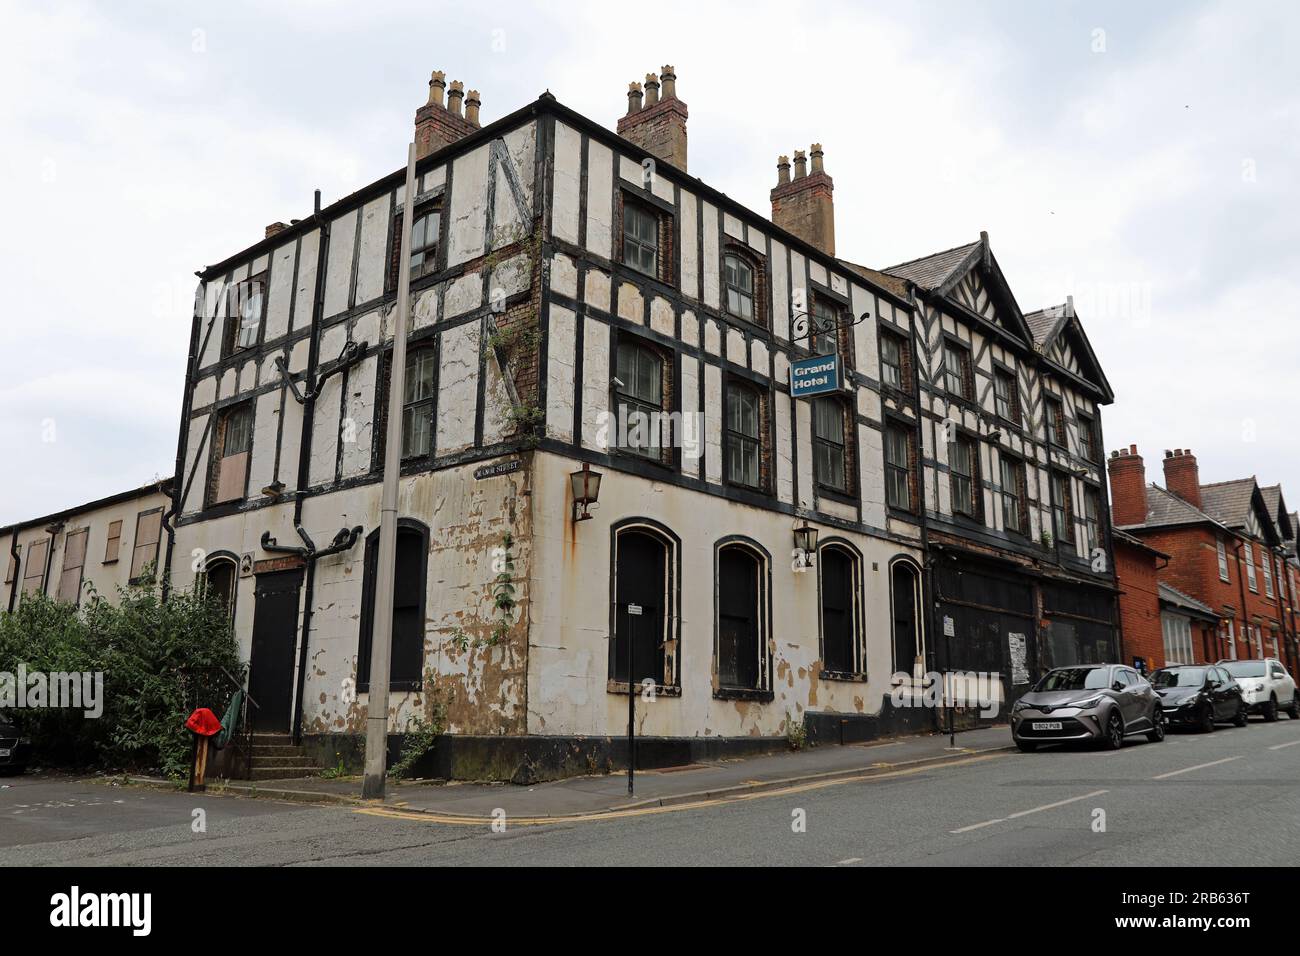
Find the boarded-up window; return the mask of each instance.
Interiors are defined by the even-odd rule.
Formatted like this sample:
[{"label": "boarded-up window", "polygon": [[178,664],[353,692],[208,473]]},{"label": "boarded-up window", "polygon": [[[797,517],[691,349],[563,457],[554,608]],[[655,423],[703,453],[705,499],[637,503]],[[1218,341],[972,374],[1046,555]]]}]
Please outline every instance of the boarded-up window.
[{"label": "boarded-up window", "polygon": [[11,552],[8,559],[6,575],[4,579],[4,584],[9,584],[13,581],[16,569],[16,559]]},{"label": "boarded-up window", "polygon": [[43,539],[28,543],[26,559],[23,569],[23,576],[22,589],[24,595],[40,592],[44,589],[45,581],[46,564],[49,551],[49,539]]},{"label": "boarded-up window", "polygon": [[253,411],[251,403],[245,403],[225,410],[218,422],[214,445],[214,457],[210,480],[209,505],[241,500],[245,497],[247,477],[252,444]]},{"label": "boarded-up window", "polygon": [[[611,646],[609,677],[624,683],[628,676],[628,647],[634,643],[634,682],[639,683],[648,677],[660,684],[672,683],[673,677],[665,673],[665,608],[667,601],[665,585],[668,549],[662,537],[640,530],[629,530],[619,533],[616,542],[616,591],[615,634]],[[639,614],[628,614],[629,604],[640,608]]]},{"label": "boarded-up window", "polygon": [[161,530],[162,508],[144,512],[138,515],[133,547],[130,577],[132,581],[138,579],[150,565],[155,565],[155,573],[158,554],[159,537]]},{"label": "boarded-up window", "polygon": [[79,602],[88,535],[88,528],[67,533],[65,538],[62,568],[57,595],[58,600],[74,604]]},{"label": "boarded-up window", "polygon": [[[400,525],[397,532],[393,616],[390,661],[390,690],[420,690],[422,686],[424,647],[426,581],[428,546],[428,533],[424,526],[413,523]],[[359,690],[368,690],[369,684],[376,583],[378,568],[378,529],[369,536],[366,544],[361,623],[359,638],[357,669]]]},{"label": "boarded-up window", "polygon": [[762,565],[752,551],[741,546],[727,546],[720,551],[718,557],[718,653],[717,670],[720,684],[726,688],[759,689],[763,648],[761,638],[760,577]]},{"label": "boarded-up window", "polygon": [[123,523],[121,519],[110,522],[103,563],[109,563],[116,562],[119,558],[121,532]]},{"label": "boarded-up window", "polygon": [[858,584],[857,563],[853,554],[843,547],[828,546],[821,549],[820,560],[822,651],[823,670],[832,672],[849,673],[858,671]]}]

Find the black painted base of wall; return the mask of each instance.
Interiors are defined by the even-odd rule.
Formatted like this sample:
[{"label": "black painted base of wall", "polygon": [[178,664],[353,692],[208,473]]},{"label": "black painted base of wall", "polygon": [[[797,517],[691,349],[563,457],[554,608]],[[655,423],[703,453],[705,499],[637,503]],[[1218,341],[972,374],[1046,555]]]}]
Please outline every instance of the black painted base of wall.
[{"label": "black painted base of wall", "polygon": [[916,707],[896,708],[887,697],[879,713],[871,715],[807,712],[805,716],[808,743],[816,745],[849,744],[894,736],[932,732],[944,726],[942,713],[932,708]]},{"label": "black painted base of wall", "polygon": [[[524,785],[576,776],[625,771],[627,766],[627,741],[625,737],[443,735],[413,769],[413,776],[428,779],[506,781]],[[879,715],[805,713],[807,740],[812,746],[857,743],[890,736],[932,732],[942,726],[942,715],[928,708],[893,708],[887,698]],[[652,770],[726,758],[745,757],[784,752],[790,748],[785,736],[748,737],[641,737],[636,740],[637,769]],[[337,767],[341,761],[347,773],[362,773],[364,761],[364,735],[304,735],[303,747],[321,766]],[[389,735],[389,766],[398,761],[404,735]]]}]

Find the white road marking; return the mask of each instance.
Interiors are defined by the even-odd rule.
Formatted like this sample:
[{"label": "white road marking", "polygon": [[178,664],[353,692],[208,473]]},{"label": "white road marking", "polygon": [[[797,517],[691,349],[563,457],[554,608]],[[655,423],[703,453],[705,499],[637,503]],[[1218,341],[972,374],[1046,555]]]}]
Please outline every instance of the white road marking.
[{"label": "white road marking", "polygon": [[1271,750],[1278,750],[1298,745],[1300,745],[1300,740],[1290,742],[1272,746],[1267,749]]},{"label": "white road marking", "polygon": [[1056,808],[1105,794],[1109,790],[1098,790],[1086,794],[1011,814],[1004,818],[1000,818],[949,831],[952,834],[963,833],[1026,816],[1032,814]]},{"label": "white road marking", "polygon": [[862,858],[858,858],[848,858],[840,861],[835,865],[847,865],[862,862]]},{"label": "white road marking", "polygon": [[1219,765],[1241,759],[1241,756],[1234,756],[1170,772],[1155,776],[1150,779],[1157,780],[1161,780],[1176,776],[1193,771]]}]

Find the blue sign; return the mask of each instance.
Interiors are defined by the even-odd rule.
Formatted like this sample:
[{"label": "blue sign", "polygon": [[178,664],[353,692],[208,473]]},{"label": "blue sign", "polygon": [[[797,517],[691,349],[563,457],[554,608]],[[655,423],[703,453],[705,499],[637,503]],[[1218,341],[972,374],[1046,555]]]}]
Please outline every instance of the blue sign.
[{"label": "blue sign", "polygon": [[790,393],[792,397],[809,397],[837,391],[840,387],[839,360],[838,354],[831,354],[801,360],[791,363],[790,372]]}]

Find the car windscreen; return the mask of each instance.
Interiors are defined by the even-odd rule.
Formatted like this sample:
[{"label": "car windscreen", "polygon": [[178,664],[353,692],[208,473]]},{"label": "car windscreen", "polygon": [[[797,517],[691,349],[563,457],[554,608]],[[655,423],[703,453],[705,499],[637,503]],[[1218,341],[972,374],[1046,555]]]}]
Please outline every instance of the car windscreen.
[{"label": "car windscreen", "polygon": [[1070,668],[1052,671],[1043,676],[1033,690],[1039,692],[1088,689],[1102,689],[1107,687],[1107,669],[1103,667],[1096,668]]},{"label": "car windscreen", "polygon": [[1248,677],[1264,677],[1266,673],[1266,664],[1262,661],[1240,661],[1224,663],[1220,665],[1235,678]]},{"label": "car windscreen", "polygon": [[1201,687],[1205,683],[1206,675],[1206,668],[1180,668],[1178,669],[1164,669],[1156,671],[1152,676],[1151,682],[1156,688],[1191,687]]}]

